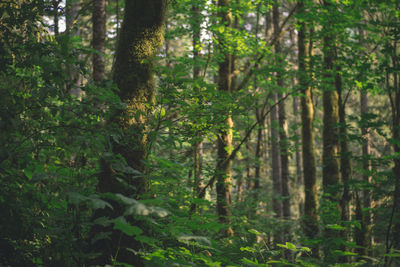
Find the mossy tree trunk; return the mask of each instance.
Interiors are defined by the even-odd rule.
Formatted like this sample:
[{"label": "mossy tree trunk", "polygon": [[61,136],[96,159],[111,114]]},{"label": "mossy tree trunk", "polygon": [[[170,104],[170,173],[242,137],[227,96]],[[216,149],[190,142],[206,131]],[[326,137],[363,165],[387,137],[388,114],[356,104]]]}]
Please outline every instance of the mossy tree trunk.
[{"label": "mossy tree trunk", "polygon": [[148,186],[144,175],[145,165],[143,161],[147,155],[147,138],[146,131],[147,119],[151,112],[151,105],[154,100],[154,80],[152,72],[153,60],[154,57],[163,43],[164,37],[164,17],[167,4],[167,0],[127,0],[125,4],[125,10],[124,19],[119,34],[113,74],[113,80],[117,84],[119,91],[118,93],[121,99],[126,105],[126,109],[121,112],[119,120],[119,124],[125,138],[123,143],[116,143],[114,147],[114,152],[119,154],[125,159],[128,166],[142,173],[139,177],[128,177],[127,183],[134,186],[135,190],[129,193],[136,197],[148,191]]},{"label": "mossy tree trunk", "polygon": [[[97,189],[99,193],[119,193],[137,199],[145,197],[149,190],[145,175],[145,159],[147,155],[147,137],[146,132],[148,123],[147,119],[151,113],[151,106],[154,100],[154,81],[152,72],[153,58],[163,44],[164,34],[164,17],[167,6],[167,0],[126,0],[124,19],[119,34],[114,68],[113,79],[119,89],[118,94],[122,102],[126,105],[125,109],[118,111],[111,120],[118,124],[120,129],[120,138],[112,140],[114,154],[120,156],[119,160],[126,163],[125,168],[130,168],[138,172],[131,172],[117,173],[113,165],[113,161],[105,157],[101,159],[101,170]],[[140,249],[140,244],[132,238],[124,235],[118,230],[98,225],[91,230],[96,234],[103,232],[111,232],[110,239],[100,240],[91,245],[91,250],[101,254],[90,264],[94,265],[111,263],[111,257],[120,262],[128,263],[137,266],[143,266],[142,258],[125,249],[128,248],[136,250]],[[122,215],[124,211],[121,206],[113,202],[114,210],[105,209],[95,214],[95,219],[104,216],[112,219]]]},{"label": "mossy tree trunk", "polygon": [[[304,21],[299,22],[298,41],[298,65],[299,71],[298,76],[299,86],[302,93],[301,102],[302,144],[302,159],[304,186],[304,193],[305,197],[304,204],[303,229],[305,236],[309,239],[315,239],[318,235],[317,200],[316,169],[314,142],[314,129],[313,125],[314,117],[314,108],[312,96],[312,90],[310,84],[311,77],[309,74],[309,59],[312,49],[312,43],[308,45],[306,35],[307,29]],[[303,1],[299,1],[298,13],[303,16],[306,12]],[[319,252],[318,247],[312,246],[312,257],[319,257]]]}]

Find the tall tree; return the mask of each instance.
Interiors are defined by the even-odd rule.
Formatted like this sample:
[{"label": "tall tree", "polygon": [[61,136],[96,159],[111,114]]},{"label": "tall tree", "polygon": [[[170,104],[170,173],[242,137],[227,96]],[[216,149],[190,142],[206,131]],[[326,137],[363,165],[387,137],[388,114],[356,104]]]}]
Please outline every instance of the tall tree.
[{"label": "tall tree", "polygon": [[[230,225],[229,227],[231,214],[230,208],[231,200],[230,191],[232,171],[232,162],[231,155],[233,147],[233,122],[231,112],[228,108],[223,115],[224,115],[225,119],[224,125],[220,131],[217,142],[218,156],[216,170],[215,169],[217,183],[216,187],[217,193],[217,210],[220,221],[228,225],[224,234],[227,236],[233,236],[233,231]],[[219,53],[222,53],[222,59],[219,64],[218,77],[218,90],[225,94],[232,95],[232,86],[231,63],[232,57],[229,53],[227,36],[222,34],[218,36],[219,43],[218,47]],[[225,31],[229,31],[232,25],[232,15],[230,9],[230,0],[218,0],[218,16],[220,20],[220,25],[225,28]]]},{"label": "tall tree", "polygon": [[[306,34],[307,30],[305,20],[300,18],[299,24],[298,37],[298,76],[299,86],[302,93],[301,102],[302,139],[302,151],[303,155],[302,160],[303,169],[304,189],[305,200],[304,204],[303,231],[308,239],[315,239],[318,235],[317,206],[316,164],[315,160],[314,139],[314,129],[313,125],[314,117],[314,108],[312,96],[312,91],[310,83],[311,77],[309,74],[309,58],[311,55],[312,45],[307,42]],[[298,14],[301,18],[306,15],[305,5],[303,0],[299,0],[298,3]],[[312,255],[315,257],[319,257],[318,248],[314,246],[312,248]]]},{"label": "tall tree", "polygon": [[105,64],[104,58],[105,46],[106,24],[106,4],[105,0],[93,0],[93,13],[92,17],[93,29],[93,36],[92,45],[94,50],[97,52],[93,54],[93,80],[97,82],[104,80]]},{"label": "tall tree", "polygon": [[[279,144],[279,105],[274,105],[271,109],[270,117],[271,125],[271,146],[272,168],[273,194],[273,208],[276,218],[282,218],[283,214],[283,207],[281,199],[282,193],[281,165],[280,149]],[[279,31],[279,9],[277,4],[274,4],[272,12],[272,19],[273,23],[274,35],[277,35]],[[278,103],[278,93],[273,91],[272,95],[272,99],[273,103]],[[277,55],[280,51],[280,46],[276,44],[274,48]],[[277,73],[277,80],[280,81],[279,76]],[[282,81],[278,82],[282,84]]]},{"label": "tall tree", "polygon": [[[192,37],[193,61],[193,87],[195,95],[198,95],[199,93],[198,79],[200,78],[201,70],[200,66],[201,46],[201,22],[202,24],[201,5],[199,1],[193,2],[191,11],[192,11],[190,23],[191,23]],[[192,147],[193,153],[194,180],[193,189],[193,193],[194,197],[198,197],[201,191],[202,187],[201,174],[203,150],[202,134],[200,131],[196,131]],[[191,208],[191,212],[194,212],[196,208],[196,204],[192,203]]]},{"label": "tall tree", "polygon": [[[335,56],[336,46],[335,25],[334,16],[325,16],[323,22],[323,56],[324,60],[323,83],[323,164],[323,171],[324,213],[321,215],[323,220],[324,224],[333,224],[338,223],[340,218],[338,202],[339,198],[339,192],[338,187],[340,179],[338,152],[339,154],[339,135],[337,126],[339,122],[339,97],[336,88],[336,77]],[[324,249],[326,261],[333,261],[334,257],[331,251],[336,248],[332,241],[338,233],[332,229],[326,228],[324,234],[327,239]],[[337,12],[335,4],[328,0],[323,1],[323,7],[327,14],[334,14]]]},{"label": "tall tree", "polygon": [[390,221],[387,233],[390,233],[390,227],[393,223],[393,230],[391,239],[393,244],[387,246],[387,254],[391,246],[393,249],[400,250],[400,179],[400,80],[398,72],[399,72],[400,66],[398,55],[398,39],[395,39],[391,45],[389,45],[391,53],[391,58],[393,70],[392,75],[386,75],[392,81],[387,81],[390,88],[388,88],[390,103],[391,103],[392,121],[392,139],[393,149],[395,153],[394,160],[393,158],[394,163],[393,170],[394,182],[393,201]]},{"label": "tall tree", "polygon": [[[148,183],[145,177],[145,159],[147,155],[147,119],[150,114],[154,96],[155,85],[152,70],[154,57],[163,43],[164,37],[164,18],[167,6],[167,0],[126,0],[123,23],[119,35],[115,59],[113,78],[119,89],[118,94],[122,101],[126,104],[126,108],[121,111],[112,119],[118,122],[121,133],[121,139],[113,141],[113,151],[116,155],[120,155],[129,168],[137,171],[118,175],[113,168],[112,162],[106,158],[101,159],[101,172],[99,176],[98,189],[99,193],[120,193],[137,199],[149,191]],[[139,245],[116,230],[107,229],[113,231],[109,241],[100,240],[93,245],[94,250],[101,253],[97,263],[105,264],[110,261],[110,256],[118,255],[117,260],[138,266],[142,265],[140,258],[125,249]],[[124,210],[115,203],[114,210],[105,215],[113,218],[120,216]],[[105,231],[100,226],[100,231]],[[121,182],[120,176],[124,177]]]},{"label": "tall tree", "polygon": [[[289,173],[288,136],[288,130],[286,114],[286,109],[285,100],[279,102],[278,107],[279,135],[279,140],[280,162],[281,163],[280,170],[281,187],[282,205],[282,218],[286,220],[291,218],[291,213],[290,201],[289,184]],[[284,84],[283,75],[284,71],[282,50],[282,46],[280,40],[277,40],[274,46],[275,54],[277,61],[278,70],[276,74],[278,91],[282,91]],[[280,27],[279,23],[280,19],[280,12],[278,3],[276,3],[273,8],[273,16],[274,34],[277,35]],[[284,240],[289,241],[290,230],[285,228],[285,233]],[[283,100],[283,94],[278,93],[278,98]]]},{"label": "tall tree", "polygon": [[[65,5],[65,22],[66,28],[65,30],[67,35],[71,38],[80,36],[81,32],[79,23],[77,23],[79,18],[80,2],[76,0],[66,0]],[[81,78],[80,68],[78,64],[74,64],[68,63],[67,70],[69,78],[69,82],[67,85],[66,91],[77,97],[80,97],[82,92],[81,87],[81,82],[82,76]],[[80,55],[77,57],[79,61],[79,59]]]}]

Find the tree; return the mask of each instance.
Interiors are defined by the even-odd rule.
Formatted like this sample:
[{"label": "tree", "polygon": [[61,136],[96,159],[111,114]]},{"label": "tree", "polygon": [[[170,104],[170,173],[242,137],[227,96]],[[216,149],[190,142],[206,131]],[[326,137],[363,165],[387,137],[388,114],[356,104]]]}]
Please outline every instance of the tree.
[{"label": "tree", "polygon": [[96,52],[93,56],[93,81],[99,82],[104,79],[105,65],[104,57],[105,47],[106,23],[106,5],[105,0],[94,0],[93,3],[93,13],[92,17],[93,29],[93,38],[92,45]]},{"label": "tree", "polygon": [[[215,170],[217,183],[216,187],[217,193],[217,211],[220,221],[228,225],[230,224],[230,219],[231,213],[230,208],[231,200],[230,191],[232,171],[232,161],[231,156],[233,145],[233,134],[232,130],[233,126],[231,111],[227,109],[224,114],[224,124],[219,133],[217,143],[218,152],[217,165]],[[219,63],[218,70],[218,90],[223,94],[232,95],[232,87],[231,62],[232,58],[228,51],[229,51],[226,36],[220,34],[218,38],[219,43],[218,48],[218,52],[222,54],[222,59]],[[230,11],[230,0],[220,0],[218,3],[218,16],[220,20],[220,25],[227,30],[228,32],[232,24],[232,15]],[[227,237],[233,235],[232,227],[228,226],[224,233]]]},{"label": "tree", "polygon": [[[336,59],[335,55],[336,47],[336,36],[334,32],[334,28],[335,22],[332,17],[325,17],[323,23],[323,55],[324,59],[323,84],[323,136],[323,186],[324,196],[323,203],[325,207],[322,219],[325,224],[334,224],[339,222],[339,206],[338,208],[340,175],[339,168],[339,134],[338,130],[339,116],[339,97],[336,88]],[[324,233],[326,238],[331,241],[326,243],[324,249],[326,261],[334,260],[331,251],[336,249],[331,240],[336,237],[337,231],[327,228]],[[328,0],[323,2],[323,8],[328,12],[333,13],[337,12],[336,6]]]},{"label": "tree", "polygon": [[[273,209],[275,213],[276,218],[283,218],[283,209],[282,202],[280,199],[282,195],[282,188],[281,165],[281,157],[279,145],[279,105],[273,106],[270,114],[271,128],[271,148],[272,166],[272,170],[273,192],[274,192],[273,199]],[[279,30],[279,9],[277,4],[273,5],[272,17],[274,29],[274,34],[277,35]],[[272,95],[272,99],[273,103],[278,103],[278,93],[274,92]],[[277,55],[280,51],[280,45],[277,43],[274,48]],[[279,77],[279,74],[277,74],[278,86],[282,85],[282,81]]]},{"label": "tree", "polygon": [[[312,90],[310,85],[311,81],[310,72],[310,66],[309,58],[311,55],[312,47],[311,38],[309,36],[310,44],[307,43],[306,35],[307,29],[304,20],[299,21],[298,42],[298,74],[299,86],[302,92],[301,103],[302,138],[302,149],[304,189],[305,198],[304,207],[303,230],[307,238],[314,239],[318,236],[317,206],[316,164],[314,150],[314,129],[313,125],[314,117],[314,107],[312,97]],[[300,17],[305,16],[306,12],[305,8],[304,1],[299,1],[298,13]],[[313,256],[318,257],[318,247],[313,247]]]},{"label": "tree", "polygon": [[[98,188],[99,193],[117,193],[137,199],[149,192],[148,182],[145,175],[145,161],[148,151],[147,144],[148,140],[147,133],[147,118],[151,112],[151,104],[153,103],[155,86],[152,71],[153,59],[163,42],[164,20],[167,4],[165,0],[138,0],[134,1],[126,1],[124,18],[119,36],[115,59],[113,78],[119,89],[118,94],[126,108],[119,111],[113,119],[117,121],[120,128],[120,139],[114,139],[113,146],[113,152],[123,160],[131,171],[122,174],[122,181],[116,174],[110,159],[104,158],[100,161],[102,170],[99,177]],[[111,256],[118,255],[117,260],[133,264],[138,266],[142,264],[140,258],[126,249],[139,244],[125,236],[121,236],[119,231],[113,229],[110,241],[101,240],[94,245],[94,251],[102,253],[97,262],[101,264],[110,261]],[[113,219],[121,215],[123,211],[121,206],[115,205],[114,210],[105,214]],[[94,217],[105,216],[104,211]],[[102,228],[94,228],[94,232],[100,232]]]}]

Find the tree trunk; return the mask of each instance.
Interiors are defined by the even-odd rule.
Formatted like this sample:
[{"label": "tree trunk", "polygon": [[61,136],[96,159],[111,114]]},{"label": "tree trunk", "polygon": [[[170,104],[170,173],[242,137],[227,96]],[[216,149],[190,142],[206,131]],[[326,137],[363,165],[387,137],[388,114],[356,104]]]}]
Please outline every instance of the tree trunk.
[{"label": "tree trunk", "polygon": [[253,189],[257,190],[261,188],[260,182],[261,178],[261,165],[263,154],[263,132],[264,120],[262,116],[260,109],[256,109],[256,117],[259,127],[258,125],[257,134],[257,138],[255,156],[255,170],[254,185]]},{"label": "tree trunk", "polygon": [[[273,194],[273,208],[276,218],[283,218],[283,207],[281,199],[282,193],[281,167],[281,162],[279,144],[279,106],[275,105],[271,110],[270,116],[271,124],[271,143],[272,165]],[[272,17],[274,29],[274,33],[279,32],[279,13],[278,6],[274,4],[272,13],[273,13]],[[272,97],[272,102],[277,104],[278,100],[278,94],[273,92]],[[275,53],[279,52],[280,47],[275,45]],[[282,238],[277,238],[277,242],[280,242]]]},{"label": "tree trunk", "polygon": [[93,80],[98,83],[104,79],[105,67],[104,55],[105,49],[106,22],[106,14],[105,7],[106,9],[106,4],[105,0],[93,0],[93,14],[92,18],[93,28],[93,39],[92,41],[93,49],[98,52],[93,54]]},{"label": "tree trunk", "polygon": [[53,15],[54,25],[54,34],[55,36],[59,35],[59,14],[58,10],[60,2],[60,0],[52,0]]},{"label": "tree trunk", "polygon": [[[361,224],[361,229],[356,229],[355,236],[356,244],[362,248],[356,248],[356,252],[360,255],[367,255],[372,256],[371,245],[371,235],[372,215],[370,210],[371,208],[371,199],[370,190],[368,187],[363,189],[362,194],[362,203],[359,199],[360,204],[360,214],[357,219]],[[369,155],[370,155],[370,149],[368,127],[367,129],[364,125],[361,129],[361,135],[363,139],[362,148],[362,180],[365,185],[371,185],[372,178],[369,174],[371,170]],[[361,120],[365,119],[368,112],[368,97],[367,92],[361,91],[360,94],[360,110]],[[364,42],[365,34],[363,28],[359,28],[360,38],[360,45],[364,46]],[[364,212],[361,208],[363,206]]]},{"label": "tree trunk", "polygon": [[[216,177],[217,183],[216,187],[217,195],[217,211],[220,221],[228,226],[224,231],[224,236],[233,236],[233,231],[230,225],[231,221],[230,220],[231,215],[230,208],[231,200],[230,191],[232,171],[232,161],[230,157],[232,151],[233,141],[233,134],[232,130],[233,126],[233,121],[231,115],[231,111],[227,110],[225,114],[225,123],[224,128],[220,131],[217,142],[218,152],[218,156],[216,170]],[[218,48],[220,53],[222,53],[223,60],[219,63],[218,80],[218,90],[230,94],[232,93],[231,89],[232,89],[231,63],[232,57],[226,52],[227,40],[225,40],[226,36],[219,35],[219,44]],[[222,27],[230,28],[232,24],[232,13],[228,10],[230,2],[229,0],[219,0],[218,5],[219,10],[218,15],[220,19],[220,23]]]},{"label": "tree trunk", "polygon": [[[339,198],[339,184],[340,178],[338,154],[339,150],[339,135],[337,127],[339,122],[338,92],[335,88],[335,59],[336,39],[334,35],[334,23],[331,18],[323,27],[324,36],[323,41],[324,68],[323,83],[323,173],[324,211],[322,218],[324,225],[340,223],[340,213],[338,204]],[[340,235],[336,230],[326,229],[324,234],[327,239],[325,246],[325,261],[332,262],[336,258],[329,252],[340,248],[330,240]],[[337,12],[334,6],[328,1],[324,1],[324,8],[329,12]]]},{"label": "tree trunk", "polygon": [[[363,214],[362,228],[363,236],[362,238],[363,242],[359,245],[365,248],[363,250],[360,255],[373,255],[370,253],[371,241],[371,226],[372,222],[371,211],[371,201],[370,188],[363,189],[363,206],[364,210]],[[370,185],[372,181],[369,173],[371,168],[370,163],[369,157],[370,153],[369,136],[368,129],[364,127],[360,130],[363,138],[362,153],[363,175],[362,175],[364,183]],[[362,117],[368,113],[368,98],[367,93],[361,92],[360,97],[360,104],[361,102],[360,112]]]},{"label": "tree trunk", "polygon": [[[144,160],[147,154],[146,146],[147,142],[146,129],[147,118],[151,111],[151,109],[148,104],[154,102],[154,81],[152,73],[152,60],[162,45],[164,38],[164,18],[167,2],[166,0],[130,0],[125,2],[125,11],[123,23],[120,31],[115,60],[113,80],[118,85],[120,98],[126,105],[126,109],[122,111],[121,117],[119,121],[119,125],[124,132],[128,140],[123,144],[116,144],[115,148],[115,152],[121,154],[131,168],[143,173],[145,170]],[[148,186],[143,174],[141,177],[130,177],[127,182],[134,185],[136,189],[132,193],[137,196],[148,191]]]},{"label": "tree trunk", "polygon": [[[394,180],[394,188],[392,209],[391,218],[389,223],[393,225],[393,231],[391,237],[392,242],[391,247],[396,250],[400,250],[400,80],[397,72],[393,72],[393,91],[390,95],[392,115],[392,130],[393,148],[395,155],[393,160],[394,162],[393,172]],[[398,70],[399,66],[397,50],[397,44],[395,41],[392,48],[393,50],[392,59],[393,69]],[[388,244],[386,253],[390,252]],[[390,233],[390,227],[389,225],[388,233]]]},{"label": "tree trunk", "polygon": [[[310,67],[308,66],[309,60],[307,53],[312,51],[312,44],[308,47],[306,39],[306,25],[303,21],[299,23],[298,40],[298,66],[299,70],[298,77],[299,85],[303,95],[301,99],[302,142],[302,159],[304,186],[304,190],[305,200],[304,205],[303,228],[305,235],[308,239],[315,239],[318,235],[317,202],[316,168],[316,164],[314,150],[314,129],[313,125],[314,117],[314,107],[312,97],[312,91],[310,85],[311,76],[308,73]],[[305,13],[303,1],[299,1],[298,11],[300,15]],[[312,256],[317,257],[319,256],[318,247],[312,245]]]},{"label": "tree trunk", "polygon": [[[282,218],[286,220],[291,218],[291,214],[290,205],[289,182],[289,171],[288,148],[288,132],[286,115],[285,106],[285,101],[281,101],[278,106],[279,128],[279,145],[281,168],[280,167],[281,190],[281,194],[283,199],[282,204]],[[280,41],[276,41],[274,48],[277,61],[278,70],[276,74],[277,78],[277,84],[278,88],[283,88],[284,85],[282,69],[282,49]],[[274,34],[277,34],[279,30],[279,26],[280,14],[279,7],[276,3],[273,8],[273,14]],[[290,229],[285,229],[285,235],[283,238],[285,242],[289,242]],[[282,99],[284,94],[278,94],[278,99]]]},{"label": "tree trunk", "polygon": [[[201,70],[199,64],[201,39],[201,24],[202,20],[201,15],[201,11],[199,3],[193,3],[192,8],[192,18],[191,23],[192,35],[193,63],[193,89],[197,95],[199,92],[196,80],[199,79]],[[200,132],[197,132],[195,138],[193,145],[194,175],[194,182],[193,189],[194,197],[197,198],[202,190],[201,168],[202,158],[202,154],[203,150],[202,145],[202,137]],[[196,209],[196,204],[192,203],[190,210],[192,214]]]},{"label": "tree trunk", "polygon": [[279,105],[279,113],[280,135],[280,140],[281,162],[281,168],[282,190],[282,197],[284,198],[283,203],[283,219],[290,219],[291,215],[290,205],[289,180],[289,175],[288,142],[288,130],[284,100]]},{"label": "tree trunk", "polygon": [[[117,175],[111,159],[105,158],[101,159],[101,169],[97,190],[101,193],[119,193],[137,199],[144,196],[148,191],[148,185],[144,175],[145,169],[144,161],[147,154],[147,139],[146,132],[147,118],[150,114],[154,96],[154,81],[152,73],[152,59],[157,53],[163,42],[164,26],[164,17],[167,5],[167,0],[126,0],[124,18],[119,35],[116,54],[113,79],[119,89],[118,93],[121,99],[126,105],[126,109],[120,111],[111,119],[117,122],[121,130],[121,139],[112,141],[114,154],[122,156],[122,162],[126,162],[127,166],[141,173],[141,175],[126,173],[121,173]],[[111,263],[111,257],[118,256],[115,260],[143,267],[142,259],[125,248],[139,249],[141,244],[111,227],[104,227],[97,224],[92,230],[95,234],[101,232],[111,232],[110,238],[100,240],[91,245],[91,250],[100,254],[98,258],[91,262],[92,265]],[[112,219],[122,215],[125,209],[113,201],[114,209],[99,210],[95,215],[95,219],[104,216]]]},{"label": "tree trunk", "polygon": [[[342,94],[342,79],[339,73],[341,68],[337,68],[336,78],[335,82],[339,100],[339,116],[340,126],[339,130],[340,140],[340,171],[342,179],[343,188],[343,192],[340,203],[341,211],[341,219],[342,223],[350,220],[350,215],[349,204],[351,196],[350,195],[349,184],[351,176],[351,153],[348,148],[347,131],[346,118],[345,105],[345,101]],[[347,230],[342,231],[343,240],[347,241]],[[346,262],[347,258],[342,256],[341,262]],[[342,246],[341,250],[344,251],[346,250],[345,246]]]},{"label": "tree trunk", "polygon": [[[80,4],[79,1],[66,0],[65,14],[66,20],[66,34],[71,38],[75,36],[80,36],[80,30],[76,22],[78,17],[79,9]],[[75,64],[69,64],[67,69],[69,78],[69,82],[67,85],[66,91],[76,97],[80,97],[82,93],[81,86],[81,78],[80,69],[77,63]]]}]

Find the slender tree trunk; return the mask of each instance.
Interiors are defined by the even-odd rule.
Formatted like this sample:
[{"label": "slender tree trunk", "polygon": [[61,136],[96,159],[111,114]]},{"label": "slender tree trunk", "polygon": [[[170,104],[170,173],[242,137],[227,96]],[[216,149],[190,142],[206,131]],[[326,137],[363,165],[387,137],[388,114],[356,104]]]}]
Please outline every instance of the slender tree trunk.
[{"label": "slender tree trunk", "polygon": [[[363,189],[363,208],[364,208],[362,224],[362,243],[359,245],[365,248],[361,251],[361,255],[372,255],[370,250],[371,244],[371,233],[372,215],[370,210],[371,208],[371,199],[370,188]],[[362,151],[362,155],[363,173],[362,177],[365,184],[371,184],[371,177],[369,173],[371,169],[369,157],[370,153],[369,135],[368,130],[365,126],[361,129],[361,133],[363,138]],[[364,117],[368,112],[368,97],[367,93],[361,92],[360,97],[360,101],[361,105],[360,110],[361,116]]]},{"label": "slender tree trunk", "polygon": [[[276,218],[283,218],[283,207],[281,199],[282,193],[281,165],[281,161],[279,145],[279,106],[275,105],[271,110],[270,116],[271,124],[271,143],[272,165],[273,194],[273,208]],[[279,31],[279,10],[277,5],[274,5],[272,13],[273,13],[272,17],[274,29],[274,33],[275,32]],[[272,97],[272,102],[277,104],[278,100],[278,94],[273,92]],[[275,46],[275,52],[277,55],[280,51],[280,46]],[[279,234],[278,242],[282,241]]]},{"label": "slender tree trunk", "polygon": [[58,9],[59,9],[60,0],[52,0],[53,11],[54,29],[54,34],[55,36],[59,35],[59,13]]},{"label": "slender tree trunk", "polygon": [[[257,132],[256,148],[255,155],[255,165],[254,190],[255,194],[254,198],[257,203],[258,197],[258,192],[261,187],[260,185],[261,175],[261,169],[263,153],[263,129],[265,122],[265,116],[262,116],[262,109],[256,107],[255,111],[255,115],[257,120],[258,125]],[[260,11],[260,3],[257,7],[255,33],[256,38],[258,38],[259,29]],[[254,90],[258,90],[257,78],[255,75],[254,80]],[[258,69],[258,65],[255,65],[254,69]],[[266,32],[269,30],[266,28]],[[257,48],[258,50],[258,45]]]},{"label": "slender tree trunk", "polygon": [[[279,128],[279,145],[281,168],[280,167],[281,190],[281,195],[283,199],[282,204],[282,218],[286,220],[291,218],[291,214],[290,205],[289,182],[289,171],[288,148],[288,132],[286,114],[285,105],[285,101],[281,101],[278,106]],[[282,49],[280,41],[276,41],[274,48],[277,59],[278,64],[277,79],[277,85],[280,89],[284,86],[283,75],[281,68],[283,68],[282,63]],[[276,3],[273,8],[273,15],[274,33],[276,34],[279,30],[279,26],[280,14],[279,7]],[[285,229],[285,235],[283,238],[285,242],[290,240],[289,233],[290,235],[290,229]],[[282,99],[283,95],[278,93],[278,99]]]},{"label": "slender tree trunk", "polygon": [[[340,173],[338,156],[339,150],[339,135],[337,127],[339,122],[339,108],[338,104],[339,99],[337,90],[335,90],[335,46],[336,39],[334,35],[334,23],[331,18],[323,27],[324,36],[323,41],[324,66],[323,85],[323,173],[324,211],[322,218],[325,225],[332,224],[340,224],[340,213],[338,204],[339,196],[339,189]],[[331,229],[325,229],[325,236],[327,239],[325,246],[325,260],[331,262],[336,259],[331,252],[339,247],[330,241],[341,234],[336,231]],[[324,1],[324,8],[329,12],[337,12],[329,1]]]},{"label": "slender tree trunk", "polygon": [[[230,191],[232,171],[232,160],[230,159],[233,143],[233,121],[231,115],[231,111],[227,110],[225,114],[225,127],[220,131],[217,143],[218,151],[218,155],[216,171],[216,175],[217,183],[216,187],[217,193],[217,211],[220,222],[228,225],[224,232],[224,236],[233,236],[233,231],[230,225],[231,221],[230,222],[231,213],[230,208],[231,200]],[[223,60],[219,63],[218,80],[218,90],[230,94],[232,93],[231,89],[232,75],[231,76],[232,57],[225,51],[224,51],[227,44],[226,36],[219,35],[219,52],[223,54]],[[230,0],[219,0],[218,5],[219,11],[217,15],[219,16],[221,25],[229,29],[232,24],[232,15],[229,9]]]},{"label": "slender tree trunk", "polygon": [[105,7],[106,9],[106,4],[105,0],[93,0],[93,14],[92,18],[93,28],[93,39],[92,41],[93,49],[97,51],[97,52],[93,54],[93,81],[99,82],[104,79],[105,67],[104,55],[105,49],[106,22],[106,14]]},{"label": "slender tree trunk", "polygon": [[[288,141],[288,129],[286,116],[285,105],[283,100],[279,105],[279,113],[280,135],[280,140],[281,162],[281,168],[282,190],[282,197],[284,198],[283,203],[283,219],[290,219],[291,215],[290,202],[290,192],[289,176]],[[282,96],[278,97],[281,98]]]},{"label": "slender tree trunk", "polygon": [[[192,30],[193,58],[193,82],[194,90],[197,94],[199,93],[198,88],[196,81],[200,76],[201,69],[199,65],[200,52],[201,38],[201,21],[202,23],[201,15],[201,11],[200,7],[198,3],[194,3],[192,6],[192,17],[191,26]],[[200,132],[197,132],[195,138],[193,146],[194,160],[194,184],[193,189],[194,197],[198,197],[202,189],[201,170],[201,165],[203,148],[202,144],[202,137]],[[191,206],[191,212],[195,212],[197,206],[193,203]]]},{"label": "slender tree trunk", "polygon": [[[372,215],[370,210],[371,206],[371,199],[370,190],[368,187],[363,189],[362,194],[362,201],[357,194],[357,201],[360,202],[360,215],[356,218],[361,224],[361,229],[356,228],[355,235],[355,240],[357,245],[361,247],[356,249],[356,252],[360,255],[368,255],[372,256],[371,245],[371,235]],[[370,153],[369,136],[368,129],[364,125],[361,129],[361,135],[363,139],[362,148],[362,179],[365,185],[371,185],[371,177],[369,173],[371,169],[369,157]],[[368,97],[367,92],[361,91],[360,94],[360,111],[361,119],[363,120],[368,112]],[[364,42],[365,34],[363,28],[359,28],[360,38],[360,45],[364,47]],[[362,206],[364,210],[361,208]]]},{"label": "slender tree trunk", "polygon": [[[299,70],[298,77],[299,85],[303,95],[301,99],[302,140],[302,159],[304,186],[304,193],[305,197],[303,223],[303,231],[308,239],[315,239],[318,235],[317,202],[316,168],[316,164],[314,151],[314,129],[313,125],[314,117],[314,107],[312,97],[312,90],[310,86],[310,82],[311,78],[309,74],[308,57],[307,53],[312,51],[312,43],[311,47],[307,47],[306,34],[306,26],[304,21],[299,23],[298,40],[298,66]],[[304,8],[304,2],[301,0],[298,3],[299,14],[303,14],[306,12]],[[312,245],[312,256],[319,257],[318,247]]]},{"label": "slender tree trunk", "polygon": [[263,119],[259,109],[256,109],[256,118],[259,126],[257,130],[257,138],[255,156],[255,170],[254,185],[253,189],[257,190],[261,188],[260,179],[261,181],[261,166],[263,154],[263,126],[265,123]]},{"label": "slender tree trunk", "polygon": [[[396,141],[393,144],[393,149],[395,154],[394,161],[393,173],[394,177],[394,188],[392,209],[391,218],[389,223],[393,225],[393,230],[391,236],[392,243],[389,247],[387,244],[387,253],[391,252],[389,251],[390,246],[396,250],[400,250],[400,142],[400,80],[397,72],[394,72],[392,76],[393,76],[393,91],[390,95],[392,114],[392,139]],[[396,70],[399,68],[398,56],[397,51],[397,44],[395,40],[392,48],[393,50],[392,59],[393,69]],[[390,225],[387,232],[390,233]]]},{"label": "slender tree trunk", "polygon": [[[343,187],[343,192],[340,203],[341,209],[341,219],[342,223],[350,220],[350,216],[349,203],[351,198],[350,194],[349,185],[352,170],[351,169],[351,153],[348,148],[347,131],[346,118],[345,105],[345,101],[342,94],[342,79],[340,74],[340,68],[337,68],[336,78],[335,83],[338,94],[339,102],[339,116],[340,126],[339,130],[340,140],[340,171],[342,179]],[[344,230],[342,233],[344,240],[347,241],[347,230]],[[347,257],[342,257],[340,262],[347,262]],[[341,250],[345,251],[347,247],[342,246]]]},{"label": "slender tree trunk", "polygon": [[[101,159],[101,170],[98,183],[98,193],[119,193],[137,199],[144,196],[148,191],[148,184],[144,174],[145,170],[144,161],[147,155],[147,137],[146,132],[147,118],[151,111],[154,95],[154,81],[152,73],[152,60],[162,45],[164,36],[164,17],[167,6],[167,0],[126,0],[124,18],[119,35],[116,54],[113,79],[119,89],[118,93],[121,100],[126,104],[126,108],[114,116],[113,121],[118,122],[122,135],[120,139],[113,141],[113,151],[115,155],[120,155],[129,167],[141,173],[141,175],[124,173],[117,174],[110,159],[105,158]],[[91,250],[101,254],[91,265],[111,263],[109,258],[118,256],[115,260],[137,266],[143,266],[142,259],[125,248],[139,249],[140,244],[124,235],[119,230],[114,230],[110,227],[103,227],[98,225],[91,231],[95,232],[112,232],[110,238],[100,240],[91,245]],[[112,219],[122,215],[125,208],[113,202],[114,209],[101,211],[95,217],[105,216]]]},{"label": "slender tree trunk", "polygon": [[[69,37],[80,36],[80,29],[77,24],[76,21],[78,17],[79,10],[80,4],[78,1],[66,0],[65,14],[66,20],[66,32]],[[76,97],[80,97],[82,92],[81,87],[81,77],[80,70],[78,64],[69,64],[67,69],[69,77],[69,84],[67,84],[66,91]]]},{"label": "slender tree trunk", "polygon": [[[293,98],[292,104],[293,116],[294,114],[293,124],[295,125],[296,129],[294,133],[296,137],[294,143],[296,151],[295,150],[296,172],[296,181],[295,183],[299,189],[303,186],[302,171],[301,165],[302,161],[302,155],[299,149],[300,145],[300,141],[298,137],[301,136],[301,131],[297,128],[299,124],[298,120],[299,108],[299,103],[298,96],[294,95]],[[302,217],[304,208],[304,200],[302,192],[297,194],[298,198],[298,204],[299,216]],[[294,29],[291,29],[289,33],[291,45],[294,47],[296,46]],[[297,88],[296,87],[296,77],[294,74],[291,79],[291,84],[293,89]],[[292,55],[291,61],[298,65],[297,55]]]}]

